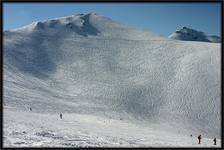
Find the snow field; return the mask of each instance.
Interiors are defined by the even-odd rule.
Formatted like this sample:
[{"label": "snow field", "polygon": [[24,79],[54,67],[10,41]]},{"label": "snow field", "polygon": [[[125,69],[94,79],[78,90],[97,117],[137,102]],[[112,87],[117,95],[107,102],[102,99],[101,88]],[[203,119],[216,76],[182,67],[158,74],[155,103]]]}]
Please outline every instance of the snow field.
[{"label": "snow field", "polygon": [[[221,82],[221,57],[221,44],[215,43],[184,41],[179,41],[161,37],[153,33],[131,28],[115,22],[108,18],[92,14],[87,14],[53,19],[42,22],[37,22],[22,28],[4,32],[3,44],[4,48],[3,100],[4,106],[4,146],[134,146],[212,146],[211,139],[215,137],[220,138],[221,122],[220,106]],[[201,145],[197,145],[195,138],[189,138],[190,134],[196,135],[201,134],[206,142]],[[59,112],[65,114],[63,121],[58,119]],[[69,139],[75,139],[76,135],[79,140],[69,141]],[[27,111],[31,106],[33,113]],[[80,142],[80,138],[87,140]]]}]

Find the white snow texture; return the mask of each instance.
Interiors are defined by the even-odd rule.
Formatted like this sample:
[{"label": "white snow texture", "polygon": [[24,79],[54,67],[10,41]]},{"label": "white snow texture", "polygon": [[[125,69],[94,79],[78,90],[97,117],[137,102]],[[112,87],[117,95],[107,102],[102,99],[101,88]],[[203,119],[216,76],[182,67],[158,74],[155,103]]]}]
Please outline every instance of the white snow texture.
[{"label": "white snow texture", "polygon": [[[155,147],[168,146],[173,147],[186,146],[195,147],[199,146],[206,147],[220,147],[221,124],[221,43],[216,43],[172,40],[147,31],[144,31],[126,26],[94,13],[89,13],[53,19],[35,23],[16,29],[5,31],[3,37],[3,143],[3,147],[92,147]],[[197,144],[197,137],[200,133],[202,137],[202,145]],[[215,146],[212,141],[215,136],[218,140]],[[63,113],[63,118],[59,119],[59,113]]]}]

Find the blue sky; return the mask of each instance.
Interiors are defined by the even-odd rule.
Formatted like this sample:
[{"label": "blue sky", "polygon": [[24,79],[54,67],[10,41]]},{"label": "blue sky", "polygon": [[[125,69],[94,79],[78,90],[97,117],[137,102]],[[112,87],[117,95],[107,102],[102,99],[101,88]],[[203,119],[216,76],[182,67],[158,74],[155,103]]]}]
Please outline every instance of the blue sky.
[{"label": "blue sky", "polygon": [[127,25],[154,32],[164,36],[168,36],[169,35],[176,30],[182,28],[180,27],[186,26],[198,30],[203,31],[210,35],[216,35],[220,36],[221,32],[221,3],[3,3],[3,30],[11,29],[23,26],[31,23],[35,21],[40,21],[53,18],[72,15],[80,13],[96,12],[98,15],[105,16],[109,17],[114,20]]}]

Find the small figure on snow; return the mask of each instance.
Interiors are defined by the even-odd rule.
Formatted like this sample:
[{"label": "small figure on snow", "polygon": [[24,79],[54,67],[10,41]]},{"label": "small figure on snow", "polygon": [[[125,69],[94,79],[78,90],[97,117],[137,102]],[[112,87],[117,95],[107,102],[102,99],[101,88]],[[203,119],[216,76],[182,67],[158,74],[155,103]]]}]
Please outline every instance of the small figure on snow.
[{"label": "small figure on snow", "polygon": [[62,113],[60,113],[60,119],[62,119]]},{"label": "small figure on snow", "polygon": [[32,111],[32,108],[30,106],[30,111]]},{"label": "small figure on snow", "polygon": [[192,133],[190,136],[192,137]]},{"label": "small figure on snow", "polygon": [[213,139],[214,145],[216,145],[216,138]]},{"label": "small figure on snow", "polygon": [[202,139],[200,134],[198,137],[198,144],[201,144],[201,139]]}]

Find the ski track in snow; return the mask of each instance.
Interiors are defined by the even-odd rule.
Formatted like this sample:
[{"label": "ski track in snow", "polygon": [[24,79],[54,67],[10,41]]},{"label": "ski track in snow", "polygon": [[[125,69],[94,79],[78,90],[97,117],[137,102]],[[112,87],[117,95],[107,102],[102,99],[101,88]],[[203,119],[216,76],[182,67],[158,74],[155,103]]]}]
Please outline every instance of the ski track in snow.
[{"label": "ski track in snow", "polygon": [[[220,112],[221,96],[221,74],[220,70],[221,66],[221,45],[217,43],[172,40],[161,37],[153,33],[131,28],[115,22],[108,18],[92,14],[88,14],[58,18],[35,23],[21,28],[4,32],[3,43],[4,48],[3,71],[3,105],[4,109],[3,116],[4,147],[24,147],[28,146],[39,147],[99,147],[121,147],[168,147],[213,147],[212,140],[215,136],[218,140],[216,148],[220,146],[221,116]],[[198,134],[202,134],[202,145],[197,145],[197,138]],[[63,113],[63,119],[59,120],[59,113]],[[31,106],[33,111],[28,111]],[[194,137],[189,137],[191,133]]]}]

